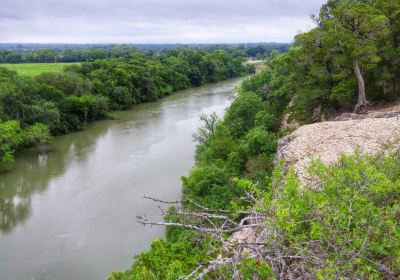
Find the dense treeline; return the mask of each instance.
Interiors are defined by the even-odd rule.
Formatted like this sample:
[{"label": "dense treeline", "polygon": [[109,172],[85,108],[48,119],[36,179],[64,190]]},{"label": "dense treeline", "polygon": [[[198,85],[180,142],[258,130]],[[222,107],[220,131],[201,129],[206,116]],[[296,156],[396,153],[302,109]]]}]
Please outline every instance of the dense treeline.
[{"label": "dense treeline", "polygon": [[280,81],[272,82],[266,81],[272,95],[281,95],[294,101],[291,108],[293,118],[303,122],[310,122],[317,121],[333,111],[344,108],[350,109],[357,105],[355,111],[362,113],[367,109],[368,104],[391,101],[400,96],[400,2],[396,0],[355,0],[351,1],[331,0],[322,7],[319,15],[313,17],[318,26],[309,32],[296,36],[294,46],[289,53],[278,58],[275,63],[280,64],[279,69],[270,72],[273,77],[278,77]]},{"label": "dense treeline", "polygon": [[191,87],[244,75],[255,70],[254,67],[245,65],[242,57],[233,58],[223,51],[206,52],[195,50],[186,49],[177,51],[171,51],[164,55],[157,56],[136,51],[134,58],[126,59],[122,58],[102,60],[67,67],[63,73],[44,73],[34,78],[15,75],[17,74],[0,67],[0,135],[0,162],[9,162],[13,160],[13,153],[22,147],[34,144],[47,144],[51,139],[50,135],[59,135],[84,128],[89,122],[106,117],[108,110],[125,109],[139,103],[153,101],[173,92]]},{"label": "dense treeline", "polygon": [[278,53],[286,53],[293,44],[285,43],[253,43],[251,44],[227,45],[221,44],[223,45],[212,45],[207,47],[208,50],[215,50],[220,49],[224,50],[229,54],[235,56],[245,56],[256,59],[264,59],[275,55]]},{"label": "dense treeline", "polygon": [[[232,275],[229,265],[208,274],[204,279],[272,279],[287,275],[303,279],[397,279],[400,275],[399,248],[399,167],[400,157],[398,148],[369,157],[357,155],[342,158],[340,163],[327,167],[317,161],[310,171],[321,187],[315,189],[300,187],[297,179],[291,172],[286,177],[280,166],[273,167],[272,159],[276,151],[276,140],[285,133],[278,128],[283,115],[290,112],[291,118],[301,122],[315,122],[334,110],[357,108],[357,112],[364,112],[368,105],[367,98],[372,102],[385,102],[393,100],[399,96],[400,58],[400,2],[396,0],[331,0],[321,8],[320,16],[313,16],[318,26],[309,32],[296,36],[294,47],[286,54],[279,55],[267,61],[267,70],[243,82],[239,89],[239,95],[220,121],[214,114],[201,117],[204,124],[194,136],[199,143],[196,154],[196,164],[187,177],[183,177],[183,210],[192,213],[200,210],[191,200],[211,209],[240,210],[258,210],[266,216],[271,235],[264,243],[271,251],[270,258],[254,261],[243,259],[236,269],[240,274]],[[222,242],[199,230],[192,230],[168,226],[166,238],[154,241],[149,251],[139,254],[129,271],[112,273],[110,280],[178,279],[189,274],[202,264],[206,267],[210,260],[223,259]],[[193,216],[186,218],[171,208],[165,220],[200,226],[211,222],[205,218]],[[244,199],[247,192],[257,198],[257,205]],[[276,261],[281,269],[275,276],[271,263]],[[231,215],[229,219],[240,220],[240,215]],[[295,258],[283,261],[287,253]],[[219,220],[211,219],[217,229]],[[281,255],[272,255],[276,249]],[[196,279],[196,274],[187,279]]]},{"label": "dense treeline", "polygon": [[129,46],[121,46],[119,47],[111,47],[103,48],[99,47],[87,48],[72,48],[60,49],[50,48],[30,49],[4,50],[0,51],[0,63],[45,63],[66,62],[64,63],[73,62],[91,62],[98,59],[119,58],[134,58],[137,52],[137,49]]},{"label": "dense treeline", "polygon": [[6,44],[0,45],[0,63],[42,63],[65,62],[91,62],[98,59],[119,58],[132,58],[136,56],[137,50],[153,53],[157,55],[165,54],[172,50],[176,50],[188,48],[200,50],[209,52],[219,50],[223,50],[233,57],[238,57],[242,56],[258,58],[259,59],[268,57],[273,51],[282,53],[287,52],[290,45],[282,43],[262,43],[258,44],[238,44],[240,45],[222,44],[218,45],[202,44],[180,45],[181,44],[141,45],[54,45]]}]

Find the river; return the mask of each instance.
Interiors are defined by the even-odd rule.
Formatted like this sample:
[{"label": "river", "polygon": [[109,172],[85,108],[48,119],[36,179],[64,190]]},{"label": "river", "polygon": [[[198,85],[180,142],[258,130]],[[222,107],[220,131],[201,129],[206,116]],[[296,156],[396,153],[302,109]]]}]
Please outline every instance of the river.
[{"label": "river", "polygon": [[241,79],[235,79],[179,92],[153,103],[141,104],[130,110],[110,113],[115,119],[95,122],[83,131],[58,137],[51,151],[46,155],[40,155],[33,148],[21,154],[10,171],[0,174],[0,279],[5,280],[92,280],[105,279],[111,272],[129,268],[135,255],[148,249],[152,240],[164,236],[164,229],[144,227],[136,223],[136,215],[145,215],[159,220],[160,212],[154,203],[143,199],[144,194],[166,199],[178,199],[181,194],[180,176],[187,174],[194,162],[195,144],[192,139],[192,134],[200,124],[199,117],[201,113],[217,112],[221,116],[229,105],[235,93],[234,89]]}]

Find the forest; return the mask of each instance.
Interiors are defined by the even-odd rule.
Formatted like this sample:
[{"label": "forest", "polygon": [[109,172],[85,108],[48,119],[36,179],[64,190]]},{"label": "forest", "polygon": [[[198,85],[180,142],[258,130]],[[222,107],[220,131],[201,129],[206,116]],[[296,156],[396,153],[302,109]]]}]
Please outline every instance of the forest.
[{"label": "forest", "polygon": [[[202,116],[203,125],[193,137],[197,141],[196,164],[187,177],[182,177],[183,189],[181,205],[166,202],[170,207],[164,218],[167,229],[166,238],[155,240],[148,251],[137,256],[131,268],[124,272],[113,272],[109,280],[157,279],[400,279],[399,202],[400,194],[399,149],[390,149],[375,156],[352,155],[342,158],[338,164],[328,167],[317,161],[310,170],[319,180],[321,190],[303,189],[293,172],[285,176],[282,166],[273,164],[278,139],[290,131],[279,129],[283,115],[290,115],[289,119],[303,124],[317,122],[336,112],[345,111],[366,112],[371,104],[384,104],[400,98],[400,2],[396,0],[330,0],[320,8],[320,14],[311,16],[317,26],[310,31],[296,36],[294,46],[286,53],[268,59],[266,70],[244,81],[238,89],[239,94],[222,119],[214,114]],[[235,262],[229,258],[231,252],[225,247],[230,233],[240,224],[245,214],[264,216],[271,233],[262,245],[265,249],[256,257],[248,255]],[[144,217],[137,217],[140,223],[154,225]]]},{"label": "forest", "polygon": [[0,161],[4,164],[12,163],[16,152],[25,147],[36,146],[45,147],[50,144],[54,136],[63,134],[82,129],[89,123],[99,119],[107,118],[108,111],[115,110],[128,109],[137,104],[154,101],[173,92],[248,74],[255,71],[254,66],[246,65],[242,56],[232,57],[222,50],[210,51],[203,51],[190,49],[172,50],[163,55],[155,55],[136,50],[132,52],[132,58],[122,58],[104,59],[66,67],[64,71],[59,73],[43,73],[34,77],[21,76],[0,66]]},{"label": "forest", "polygon": [[247,44],[190,44],[186,45],[178,44],[152,44],[130,45],[74,45],[52,44],[0,44],[0,63],[43,63],[66,62],[91,62],[97,59],[120,58],[134,58],[138,50],[158,55],[166,54],[170,51],[182,49],[194,49],[207,52],[219,50],[223,50],[230,55],[234,57],[251,57],[261,59],[270,56],[273,51],[286,52],[291,44],[283,43],[249,43]]},{"label": "forest", "polygon": [[[8,44],[0,45],[0,63],[79,62],[64,68],[62,72],[44,73],[31,77],[21,75],[0,66],[0,171],[9,170],[18,153],[29,147],[48,149],[56,136],[84,129],[93,121],[109,118],[109,111],[132,109],[138,104],[154,101],[178,91],[253,73],[237,87],[237,95],[222,117],[214,113],[200,115],[201,125],[192,136],[196,143],[195,164],[186,176],[181,176],[182,192],[179,201],[164,201],[162,197],[147,197],[162,213],[158,221],[144,216],[131,217],[123,223],[137,223],[147,226],[161,226],[166,228],[165,238],[154,239],[149,249],[136,256],[131,266],[124,271],[110,272],[109,280],[242,279],[400,279],[400,142],[385,143],[376,154],[364,155],[359,152],[341,156],[338,162],[326,166],[319,159],[312,162],[308,170],[314,180],[312,185],[302,186],[293,169],[288,168],[276,158],[279,140],[293,132],[284,122],[302,125],[325,121],[344,112],[352,112],[355,116],[365,115],[372,107],[400,101],[400,0],[329,0],[311,18],[315,25],[310,31],[296,35],[292,44],[207,44],[181,45],[177,44],[155,45],[64,45]],[[9,204],[16,209],[15,216],[24,214],[18,206],[21,199],[29,204],[34,200],[30,194],[23,198],[23,181],[19,176],[15,187],[10,193],[4,185],[3,210]],[[264,240],[241,239],[234,235],[243,229],[250,230],[263,228]],[[108,206],[118,188],[115,176],[101,202]],[[265,70],[255,74],[255,66],[244,63],[248,58],[265,59]],[[115,216],[104,217],[96,213],[86,217],[102,219],[101,227],[117,231],[110,222]],[[90,271],[100,266],[90,259],[82,263]],[[61,238],[60,248],[77,245]],[[151,168],[150,176],[162,180],[166,179]],[[174,159],[156,163],[163,168]],[[141,194],[148,190],[129,188]],[[354,143],[363,141],[363,137],[355,137]],[[144,161],[139,155],[136,159],[142,166]],[[84,198],[95,199],[89,191]],[[64,172],[64,164],[58,170]]]}]

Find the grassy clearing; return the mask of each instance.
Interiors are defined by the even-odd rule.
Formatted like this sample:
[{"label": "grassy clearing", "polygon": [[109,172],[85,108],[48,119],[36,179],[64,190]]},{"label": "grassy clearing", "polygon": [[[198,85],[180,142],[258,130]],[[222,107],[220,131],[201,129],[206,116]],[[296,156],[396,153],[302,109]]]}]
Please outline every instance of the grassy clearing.
[{"label": "grassy clearing", "polygon": [[21,75],[32,76],[36,76],[44,72],[61,72],[64,68],[66,66],[80,64],[78,63],[24,63],[20,64],[0,64],[0,67],[4,67],[10,70],[16,71],[17,73]]},{"label": "grassy clearing", "polygon": [[247,64],[254,65],[256,68],[256,72],[258,73],[265,70],[266,69],[266,65],[264,60],[247,60],[246,62]]}]

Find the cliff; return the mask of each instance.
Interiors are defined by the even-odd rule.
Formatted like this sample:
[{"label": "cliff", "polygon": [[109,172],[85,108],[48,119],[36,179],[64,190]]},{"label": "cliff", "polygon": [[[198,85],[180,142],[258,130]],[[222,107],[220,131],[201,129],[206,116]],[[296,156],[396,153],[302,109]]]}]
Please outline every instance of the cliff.
[{"label": "cliff", "polygon": [[341,154],[352,154],[357,150],[363,154],[371,154],[375,153],[381,149],[383,145],[393,141],[400,136],[400,112],[393,111],[382,113],[372,112],[365,116],[345,114],[337,118],[337,121],[330,121],[306,125],[299,128],[279,141],[278,149],[275,162],[282,160],[286,169],[293,167],[300,180],[303,185],[312,183],[307,174],[307,169],[313,159],[319,159],[326,164],[330,164],[337,161]]},{"label": "cliff", "polygon": [[[352,154],[357,150],[363,154],[374,154],[383,149],[383,146],[400,138],[400,106],[393,106],[380,110],[374,110],[369,113],[364,115],[344,114],[336,118],[336,121],[328,121],[302,126],[290,134],[285,137],[280,139],[276,156],[275,163],[282,161],[287,172],[291,168],[293,168],[300,181],[301,186],[315,187],[315,181],[308,174],[307,170],[313,159],[320,159],[323,163],[328,164],[336,162],[342,154]],[[253,228],[242,230],[237,232],[231,236],[230,241],[241,243],[246,243],[263,242],[266,237],[266,231]]]}]

